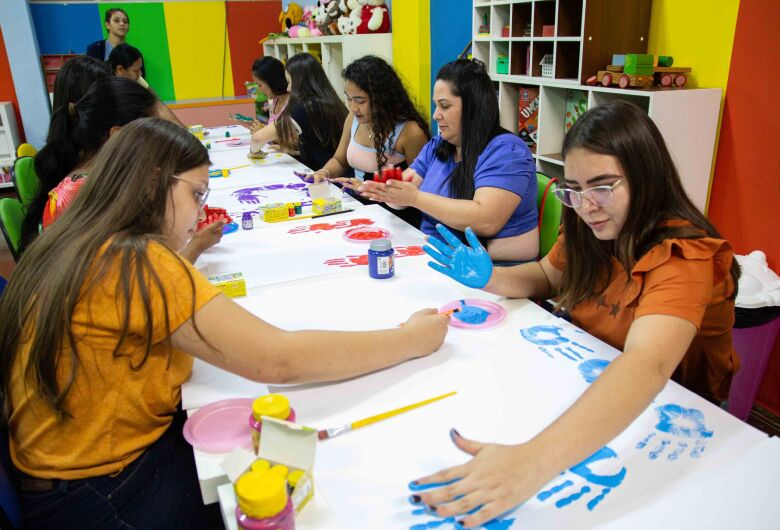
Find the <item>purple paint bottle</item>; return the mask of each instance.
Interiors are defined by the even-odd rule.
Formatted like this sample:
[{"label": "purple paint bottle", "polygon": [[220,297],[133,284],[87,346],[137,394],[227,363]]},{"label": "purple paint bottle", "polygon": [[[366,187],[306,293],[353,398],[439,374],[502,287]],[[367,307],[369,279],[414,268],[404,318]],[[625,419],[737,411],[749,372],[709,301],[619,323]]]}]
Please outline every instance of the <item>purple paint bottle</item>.
[{"label": "purple paint bottle", "polygon": [[253,229],[253,221],[252,217],[251,212],[244,212],[242,215],[242,228],[245,230],[249,230]]},{"label": "purple paint bottle", "polygon": [[386,239],[379,239],[371,241],[368,253],[368,264],[370,277],[377,279],[386,279],[394,276],[394,252],[390,240]]}]

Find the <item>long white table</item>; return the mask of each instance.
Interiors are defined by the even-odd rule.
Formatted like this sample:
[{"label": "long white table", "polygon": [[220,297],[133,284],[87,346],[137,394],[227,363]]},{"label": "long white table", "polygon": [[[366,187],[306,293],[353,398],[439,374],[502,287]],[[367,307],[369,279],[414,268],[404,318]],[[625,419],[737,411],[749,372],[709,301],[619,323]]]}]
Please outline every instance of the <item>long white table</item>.
[{"label": "long white table", "polygon": [[[182,388],[183,407],[193,409],[222,398],[258,396],[269,390],[289,396],[299,423],[318,428],[333,427],[454,390],[456,396],[319,444],[314,475],[317,486],[315,503],[300,515],[297,528],[340,528],[361,529],[454,527],[408,503],[408,482],[417,477],[468,460],[449,442],[448,431],[454,426],[467,438],[504,443],[527,441],[556,418],[580,396],[603,366],[620,353],[526,300],[506,300],[462,286],[427,267],[427,258],[413,252],[396,262],[396,276],[388,280],[370,279],[365,267],[346,259],[341,267],[321,266],[320,246],[340,252],[357,247],[339,236],[345,226],[320,231],[302,230],[313,222],[305,219],[269,226],[225,236],[220,246],[204,254],[198,264],[204,271],[241,272],[252,278],[262,278],[304,260],[297,277],[270,282],[253,281],[248,296],[235,301],[268,322],[286,329],[368,330],[397,326],[416,310],[466,298],[495,300],[509,311],[507,317],[499,326],[482,332],[451,328],[443,347],[435,354],[358,378],[338,383],[267,388],[197,361],[190,381]],[[726,528],[752,499],[752,528],[773,527],[780,518],[778,503],[761,501],[776,488],[780,469],[780,444],[671,381],[651,406],[587,465],[568,470],[536,496],[486,528],[518,528],[655,527],[657,513],[667,528],[690,527],[693,521],[707,521],[706,528]],[[233,524],[234,499],[218,464],[224,456],[195,452],[204,503],[221,501],[227,525]],[[235,187],[285,179],[294,184],[291,159],[285,155],[230,177],[230,185],[214,191],[210,204],[217,206]],[[357,218],[370,219],[376,227],[393,222],[379,206],[357,207],[357,212],[326,218],[330,224]],[[392,227],[394,245],[413,249],[422,237],[408,226]],[[720,517],[690,517],[690,507],[700,508],[708,499]],[[695,493],[720,475],[721,468],[730,476],[703,496]],[[241,153],[221,150],[222,162],[236,164]],[[270,247],[279,262],[269,266]],[[317,258],[303,258],[306,250]]]}]

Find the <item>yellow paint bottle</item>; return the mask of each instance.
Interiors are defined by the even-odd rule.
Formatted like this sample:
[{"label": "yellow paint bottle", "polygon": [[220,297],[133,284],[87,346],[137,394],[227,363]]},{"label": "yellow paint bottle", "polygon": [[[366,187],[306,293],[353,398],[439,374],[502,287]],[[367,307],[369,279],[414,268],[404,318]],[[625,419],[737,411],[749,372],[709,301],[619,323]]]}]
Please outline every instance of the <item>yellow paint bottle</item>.
[{"label": "yellow paint bottle", "polygon": [[268,416],[292,422],[295,422],[295,412],[290,406],[289,400],[284,396],[276,394],[269,394],[255,399],[252,405],[252,411],[249,420],[255,454],[258,454],[260,445],[260,438],[262,426],[262,416]]},{"label": "yellow paint bottle", "polygon": [[278,475],[270,472],[249,471],[240,477],[234,486],[237,500],[236,517],[239,528],[245,530],[295,530],[294,512],[291,500],[288,494],[285,480]]}]

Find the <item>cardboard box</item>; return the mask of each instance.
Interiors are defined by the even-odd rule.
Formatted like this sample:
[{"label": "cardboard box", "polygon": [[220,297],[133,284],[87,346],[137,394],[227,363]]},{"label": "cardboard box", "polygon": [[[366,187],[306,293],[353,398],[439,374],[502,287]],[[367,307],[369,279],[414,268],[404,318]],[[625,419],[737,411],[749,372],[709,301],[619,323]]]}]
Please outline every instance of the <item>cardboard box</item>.
[{"label": "cardboard box", "polygon": [[555,35],[555,26],[553,25],[543,25],[542,28],[542,37],[554,37]]},{"label": "cardboard box", "polygon": [[212,276],[208,277],[208,281],[221,290],[225,294],[230,297],[235,297],[246,296],[247,292],[246,282],[242,273],[236,272]]},{"label": "cardboard box", "polygon": [[339,198],[329,197],[331,198],[320,198],[312,200],[312,213],[315,215],[319,215],[337,212],[342,209],[341,199]]},{"label": "cardboard box", "polygon": [[587,109],[588,93],[582,90],[567,90],[565,122],[565,132],[568,132],[569,130],[577,120]]},{"label": "cardboard box", "polygon": [[272,203],[259,206],[265,222],[270,222],[282,220],[289,218],[289,209],[284,203]]},{"label": "cardboard box", "polygon": [[531,151],[535,151],[537,139],[539,99],[539,87],[531,87],[521,86],[519,90],[518,129],[518,134],[525,142]]},{"label": "cardboard box", "polygon": [[318,438],[316,430],[305,426],[269,417],[262,417],[263,424],[259,454],[256,457],[252,451],[242,448],[237,448],[226,457],[221,464],[231,483],[235,484],[239,477],[251,469],[251,465],[258,459],[266,460],[273,465],[280,464],[288,467],[290,471],[301,470],[303,474],[290,495],[296,515],[302,510],[314,494],[312,475],[316,453]]}]

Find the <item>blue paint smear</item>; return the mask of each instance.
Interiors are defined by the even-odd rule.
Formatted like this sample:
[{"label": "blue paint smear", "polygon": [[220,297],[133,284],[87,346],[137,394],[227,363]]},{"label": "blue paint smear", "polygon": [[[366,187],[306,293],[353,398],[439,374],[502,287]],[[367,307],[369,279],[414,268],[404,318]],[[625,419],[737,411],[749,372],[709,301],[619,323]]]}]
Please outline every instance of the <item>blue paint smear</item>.
[{"label": "blue paint smear", "polygon": [[483,324],[490,315],[490,312],[479,307],[465,304],[465,300],[460,300],[461,306],[460,311],[452,314],[452,316],[458,320],[471,325],[476,325]]},{"label": "blue paint smear", "polygon": [[608,365],[611,362],[603,359],[591,359],[586,361],[585,361],[579,365],[578,369],[582,377],[588,384],[592,384],[601,374]]},{"label": "blue paint smear", "polygon": [[659,422],[656,426],[657,430],[677,436],[689,438],[712,438],[713,432],[706,429],[704,422],[704,415],[699,409],[688,409],[675,404],[668,404],[655,408],[659,418]]},{"label": "blue paint smear", "polygon": [[540,325],[520,330],[521,335],[527,340],[532,343],[539,346],[555,346],[569,342],[568,338],[562,336],[562,328],[550,325]]}]

